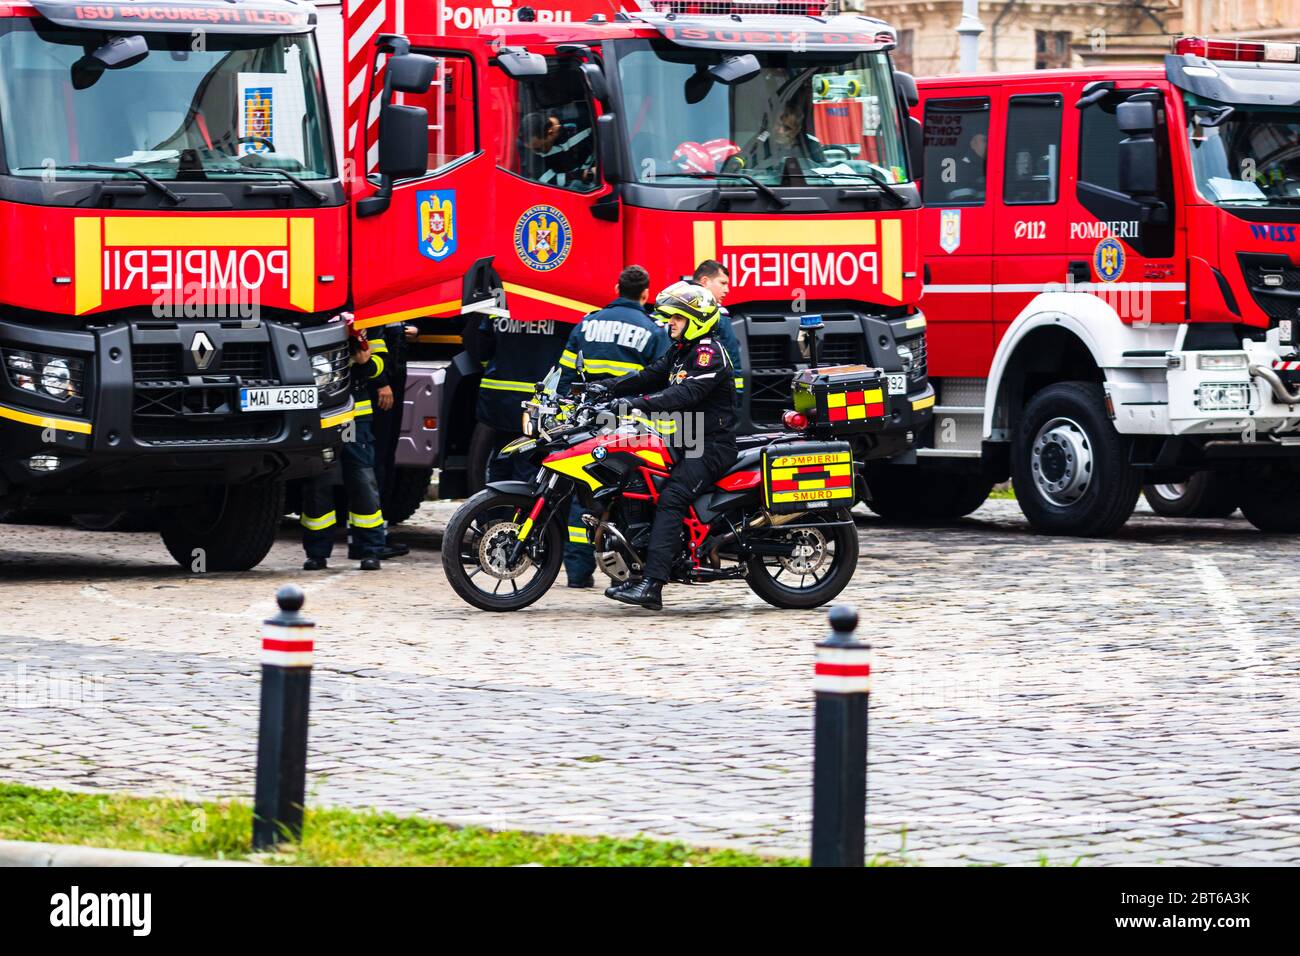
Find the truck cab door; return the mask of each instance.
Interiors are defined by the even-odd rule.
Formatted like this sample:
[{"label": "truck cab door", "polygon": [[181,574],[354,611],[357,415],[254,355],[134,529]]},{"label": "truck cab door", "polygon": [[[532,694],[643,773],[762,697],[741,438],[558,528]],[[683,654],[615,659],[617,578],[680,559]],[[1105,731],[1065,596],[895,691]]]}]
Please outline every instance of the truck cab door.
[{"label": "truck cab door", "polygon": [[[1078,181],[1073,192],[1069,247],[1069,272],[1073,282],[1087,282],[1086,289],[1104,298],[1127,324],[1182,322],[1186,307],[1185,231],[1179,227],[1168,130],[1162,96],[1158,91],[1117,90],[1079,110]],[[1134,94],[1154,101],[1157,123],[1151,135],[1155,139],[1157,195],[1135,197],[1124,191],[1120,175],[1119,144],[1130,135],[1120,128],[1116,108]]]},{"label": "truck cab door", "polygon": [[592,96],[578,56],[546,56],[546,75],[513,79],[494,64],[488,79],[488,110],[498,128],[495,177],[496,211],[492,233],[495,239],[495,269],[501,277],[511,320],[558,322],[557,332],[613,299],[618,274],[624,264],[622,225],[613,188],[604,181],[597,139],[600,108]]},{"label": "truck cab door", "polygon": [[1074,147],[1073,127],[1063,142],[1063,125],[1066,103],[1065,84],[1057,89],[1007,97],[1000,201],[994,218],[993,311],[994,348],[1007,329],[1033,297],[1046,288],[1063,284],[1068,254],[1068,204],[1062,194],[1062,149]]},{"label": "truck cab door", "polygon": [[[487,64],[483,45],[472,38],[414,37],[409,52],[432,58],[435,64],[432,82],[426,92],[394,92],[391,100],[402,108],[424,110],[427,130],[427,156],[423,170],[392,178],[389,202],[376,211],[367,199],[377,194],[381,123],[373,110],[368,121],[360,123],[349,156],[350,169],[366,171],[352,176],[352,298],[358,323],[366,327],[430,317],[455,317],[469,304],[462,301],[465,276],[478,260],[490,255],[490,231],[483,226],[493,220],[491,181],[492,170],[491,127],[481,115],[479,99]],[[391,60],[372,61],[369,93],[363,102],[375,103],[383,98],[384,75]]]},{"label": "truck cab door", "polygon": [[940,90],[923,92],[922,110],[924,175],[922,183],[924,207],[921,213],[921,249],[925,272],[925,291],[922,305],[927,317],[931,377],[986,377],[992,357],[992,252],[993,204],[987,185],[996,178],[1000,157],[993,148],[998,139],[991,128],[991,102],[988,96],[959,96]]}]

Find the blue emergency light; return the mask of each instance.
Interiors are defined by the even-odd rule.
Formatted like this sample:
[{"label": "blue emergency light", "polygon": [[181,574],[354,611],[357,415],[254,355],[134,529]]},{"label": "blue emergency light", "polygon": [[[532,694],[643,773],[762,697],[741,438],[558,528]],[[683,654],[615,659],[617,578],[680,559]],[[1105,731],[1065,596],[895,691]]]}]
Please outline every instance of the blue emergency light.
[{"label": "blue emergency light", "polygon": [[823,316],[820,314],[804,314],[800,316],[800,330],[814,330],[824,328]]}]

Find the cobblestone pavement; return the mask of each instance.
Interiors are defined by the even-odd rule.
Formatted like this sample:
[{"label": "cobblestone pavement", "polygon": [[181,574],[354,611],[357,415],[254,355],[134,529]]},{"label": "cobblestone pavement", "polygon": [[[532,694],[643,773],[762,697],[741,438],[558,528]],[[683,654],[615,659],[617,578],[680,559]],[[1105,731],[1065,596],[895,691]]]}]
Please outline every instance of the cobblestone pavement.
[{"label": "cobblestone pavement", "polygon": [[[809,831],[812,644],[825,630],[825,612],[782,612],[767,607],[741,585],[669,589],[670,608],[658,617],[560,586],[535,606],[512,616],[487,616],[460,603],[446,585],[435,547],[449,506],[426,504],[405,537],[416,549],[377,575],[347,569],[306,577],[289,528],[261,569],[246,575],[187,576],[170,564],[153,534],[98,534],[53,527],[0,525],[0,780],[196,797],[252,797],[258,695],[257,634],[278,585],[306,583],[308,613],[319,623],[311,725],[310,800],[504,827],[655,836],[805,855]],[[869,840],[871,851],[918,862],[1275,864],[1300,862],[1300,657],[1295,620],[1296,547],[1286,538],[1259,535],[1242,520],[1177,522],[1139,514],[1113,542],[1054,539],[1030,534],[1014,503],[998,500],[955,529],[919,531],[862,523],[863,562],[845,598],[859,608],[877,672],[871,707]]]}]

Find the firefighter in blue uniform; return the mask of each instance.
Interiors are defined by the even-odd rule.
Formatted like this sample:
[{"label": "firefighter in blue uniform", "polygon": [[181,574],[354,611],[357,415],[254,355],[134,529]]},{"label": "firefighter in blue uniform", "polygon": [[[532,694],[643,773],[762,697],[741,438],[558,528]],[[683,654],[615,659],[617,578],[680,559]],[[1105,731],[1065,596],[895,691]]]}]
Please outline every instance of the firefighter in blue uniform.
[{"label": "firefighter in blue uniform", "polygon": [[[621,270],[616,287],[618,297],[602,309],[589,314],[573,329],[559,363],[563,369],[557,388],[557,394],[565,396],[577,377],[577,355],[582,354],[584,372],[589,381],[618,376],[638,371],[651,364],[666,352],[669,346],[668,334],[649,315],[644,307],[649,295],[649,273],[640,265],[631,265]],[[572,499],[564,561],[569,588],[585,588],[592,586],[595,567],[595,560],[587,529],[581,521],[583,510],[576,497]]]},{"label": "firefighter in blue uniform", "polygon": [[499,460],[497,453],[502,446],[521,435],[522,403],[533,395],[536,383],[542,381],[559,360],[568,330],[552,319],[524,321],[503,316],[484,316],[469,347],[470,355],[485,368],[479,387],[476,410],[477,427],[472,447],[488,444],[486,481],[531,480],[536,472],[520,455]]},{"label": "firefighter in blue uniform", "polygon": [[[348,503],[349,559],[359,559],[361,570],[379,570],[385,546],[384,522],[375,470],[375,447],[372,429],[372,416],[376,392],[389,388],[381,347],[376,351],[380,338],[372,346],[363,330],[354,330],[352,317],[347,315],[352,362],[350,373],[355,419],[344,427],[341,469]],[[301,523],[303,530],[303,544],[307,557],[303,570],[325,570],[332,552],[337,521],[335,494],[338,472],[337,467],[305,481],[302,488]]]}]

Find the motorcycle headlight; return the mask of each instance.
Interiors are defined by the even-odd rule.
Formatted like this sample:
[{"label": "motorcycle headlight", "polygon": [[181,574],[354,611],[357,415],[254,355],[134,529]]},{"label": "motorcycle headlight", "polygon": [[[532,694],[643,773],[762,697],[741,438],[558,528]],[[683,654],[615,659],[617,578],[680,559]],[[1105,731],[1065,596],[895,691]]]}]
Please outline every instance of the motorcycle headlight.
[{"label": "motorcycle headlight", "polygon": [[526,408],[522,414],[521,430],[523,435],[530,437],[533,435],[533,418],[531,412]]}]

